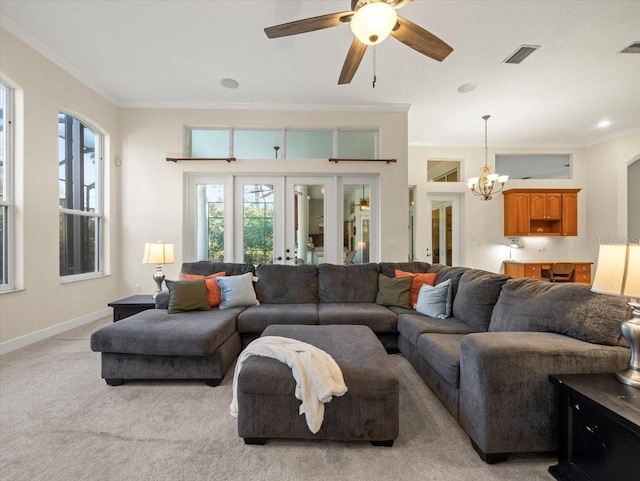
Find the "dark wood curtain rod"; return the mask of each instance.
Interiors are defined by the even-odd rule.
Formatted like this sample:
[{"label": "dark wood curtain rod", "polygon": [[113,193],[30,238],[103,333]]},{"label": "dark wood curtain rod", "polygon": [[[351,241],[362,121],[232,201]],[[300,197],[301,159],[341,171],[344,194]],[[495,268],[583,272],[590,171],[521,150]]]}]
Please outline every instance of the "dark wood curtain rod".
[{"label": "dark wood curtain rod", "polygon": [[[236,161],[236,157],[222,158],[201,158],[185,157],[181,158],[167,157],[166,161],[175,163],[181,161],[224,161],[229,162]],[[328,160],[335,163],[342,162],[375,162],[396,163],[398,159],[353,159],[333,158],[329,158]]]},{"label": "dark wood curtain rod", "polygon": [[222,158],[198,158],[188,157],[178,158],[168,157],[167,156],[166,161],[176,163],[180,161],[224,161],[229,162],[236,161],[236,157]]},{"label": "dark wood curtain rod", "polygon": [[384,162],[388,164],[389,163],[396,163],[398,159],[352,159],[334,158],[330,158],[329,161],[332,162],[338,163],[339,162]]}]

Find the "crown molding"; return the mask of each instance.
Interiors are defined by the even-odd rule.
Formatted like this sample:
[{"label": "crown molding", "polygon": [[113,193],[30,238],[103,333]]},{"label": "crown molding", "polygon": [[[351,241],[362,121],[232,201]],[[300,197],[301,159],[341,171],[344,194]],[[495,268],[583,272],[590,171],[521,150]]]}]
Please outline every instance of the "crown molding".
[{"label": "crown molding", "polygon": [[630,129],[622,131],[612,133],[599,138],[593,141],[585,143],[585,147],[589,148],[601,143],[618,138],[627,136],[628,135],[632,135],[640,132],[640,128],[633,128],[635,129]]},{"label": "crown molding", "polygon": [[94,80],[80,71],[49,48],[39,40],[19,26],[5,15],[0,12],[0,26],[8,31],[56,65],[111,103],[116,106],[120,105],[120,100]]},{"label": "crown molding", "polygon": [[118,103],[121,108],[142,109],[201,109],[224,110],[262,110],[285,111],[351,111],[374,112],[389,112],[404,113],[409,111],[411,104],[383,104],[353,105],[309,104],[265,103],[218,102],[175,101],[125,100]]}]

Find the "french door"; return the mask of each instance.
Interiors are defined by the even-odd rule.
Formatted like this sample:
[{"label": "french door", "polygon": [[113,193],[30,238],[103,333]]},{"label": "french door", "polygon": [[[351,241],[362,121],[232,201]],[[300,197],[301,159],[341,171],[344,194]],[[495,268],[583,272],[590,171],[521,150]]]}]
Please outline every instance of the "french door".
[{"label": "french door", "polygon": [[379,261],[378,181],[376,176],[326,176],[319,175],[297,176],[275,175],[219,176],[203,174],[189,174],[187,186],[184,259],[250,263],[256,265],[266,263],[295,265],[329,263],[337,264],[375,262]]},{"label": "french door", "polygon": [[334,242],[325,242],[325,239],[335,239],[334,179],[330,177],[312,176],[264,176],[246,177],[242,176],[235,179],[235,232],[234,261],[256,264],[266,263],[289,264],[315,264],[335,261],[336,251]]}]

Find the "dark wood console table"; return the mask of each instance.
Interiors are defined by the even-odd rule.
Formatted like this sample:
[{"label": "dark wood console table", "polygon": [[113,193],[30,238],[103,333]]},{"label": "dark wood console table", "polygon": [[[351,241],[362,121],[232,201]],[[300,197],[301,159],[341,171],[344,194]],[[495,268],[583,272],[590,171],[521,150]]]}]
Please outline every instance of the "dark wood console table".
[{"label": "dark wood console table", "polygon": [[108,306],[113,308],[113,321],[115,322],[123,319],[142,311],[155,308],[155,302],[152,295],[135,295],[109,303]]},{"label": "dark wood console table", "polygon": [[550,467],[549,472],[559,481],[640,481],[640,390],[617,381],[614,374],[550,375],[550,381],[559,387],[559,441],[558,464]]}]

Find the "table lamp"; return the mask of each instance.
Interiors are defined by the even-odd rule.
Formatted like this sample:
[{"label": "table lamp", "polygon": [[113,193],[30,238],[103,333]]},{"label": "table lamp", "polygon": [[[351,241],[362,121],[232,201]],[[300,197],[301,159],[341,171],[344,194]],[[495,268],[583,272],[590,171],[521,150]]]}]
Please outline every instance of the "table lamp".
[{"label": "table lamp", "polygon": [[162,264],[169,264],[174,263],[174,246],[170,243],[164,243],[159,241],[156,243],[145,243],[145,248],[142,262],[146,264],[157,264],[157,268],[153,278],[156,283],[156,291],[153,297],[155,297],[162,289],[162,284],[165,278],[165,275],[162,270]]},{"label": "table lamp", "polygon": [[619,245],[600,245],[596,272],[591,291],[599,293],[627,297],[633,309],[632,318],[622,324],[621,329],[622,334],[629,344],[631,352],[630,364],[628,369],[616,373],[617,380],[634,387],[640,388],[640,257],[640,244],[623,244]]}]

